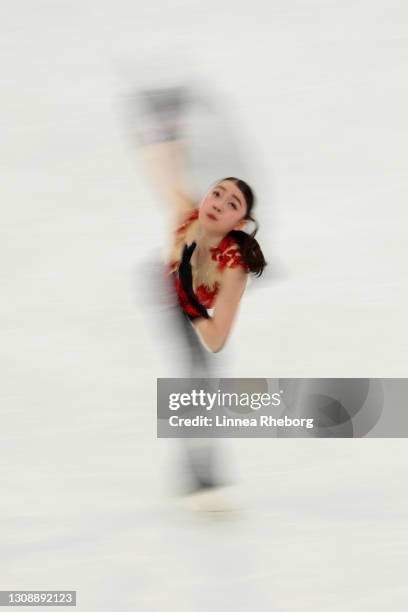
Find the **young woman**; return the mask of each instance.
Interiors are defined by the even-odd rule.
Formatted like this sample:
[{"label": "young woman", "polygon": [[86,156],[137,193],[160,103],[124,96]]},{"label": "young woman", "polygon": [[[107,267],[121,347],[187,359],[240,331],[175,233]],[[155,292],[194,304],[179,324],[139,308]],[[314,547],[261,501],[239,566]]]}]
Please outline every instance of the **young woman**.
[{"label": "young woman", "polygon": [[[218,352],[224,347],[232,328],[250,273],[260,276],[266,264],[263,254],[254,236],[256,229],[250,235],[244,231],[246,224],[255,222],[252,216],[254,197],[251,188],[243,181],[234,177],[227,177],[215,183],[196,209],[187,199],[178,200],[180,208],[176,211],[176,218],[183,223],[177,226],[167,265],[167,272],[176,295],[181,317],[181,332],[187,343],[189,355],[189,377],[203,379],[202,388],[208,383],[208,379],[217,377],[210,354]],[[220,460],[217,456],[220,448],[212,438],[183,438],[188,476],[190,480],[190,492],[201,493],[223,484],[219,479]],[[214,510],[214,500],[208,504],[208,496],[204,508]],[[219,501],[215,501],[216,509],[220,510]],[[201,494],[200,510],[204,504]]]},{"label": "young woman", "polygon": [[[253,217],[254,195],[247,182],[234,177],[227,177],[216,182],[200,202],[195,202],[188,195],[188,182],[185,170],[185,142],[180,136],[184,94],[178,91],[150,91],[144,96],[148,128],[143,131],[142,156],[146,169],[162,198],[170,207],[172,222],[172,235],[164,275],[174,300],[170,301],[174,325],[180,336],[187,356],[188,372],[179,368],[178,378],[199,378],[205,380],[217,378],[213,354],[221,351],[230,335],[247,282],[249,274],[261,275],[266,263],[260,247],[255,238],[257,224]],[[212,438],[183,438],[190,492],[201,492],[220,485],[217,472],[220,465],[217,455],[218,446]],[[256,228],[250,233],[246,231],[252,223]]]},{"label": "young woman", "polygon": [[[234,177],[227,177],[217,182],[204,197],[197,209],[185,200],[176,217],[185,221],[176,229],[174,244],[170,255],[169,270],[173,277],[180,307],[191,322],[203,345],[211,352],[217,352],[222,349],[231,331],[238,307],[246,286],[249,272],[260,276],[266,264],[264,257],[258,243],[254,237],[256,230],[249,234],[243,231],[248,222],[255,222],[251,214],[254,203],[254,197],[251,188],[243,181]],[[209,309],[213,310],[211,315]]]}]

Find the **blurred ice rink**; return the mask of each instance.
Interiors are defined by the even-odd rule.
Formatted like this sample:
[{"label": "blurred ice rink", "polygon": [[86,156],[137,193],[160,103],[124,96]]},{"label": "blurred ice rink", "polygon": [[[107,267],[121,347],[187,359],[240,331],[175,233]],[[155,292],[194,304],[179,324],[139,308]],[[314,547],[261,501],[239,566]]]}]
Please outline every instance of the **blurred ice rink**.
[{"label": "blurred ice rink", "polygon": [[[1,373],[1,589],[77,589],[79,610],[97,612],[118,610],[198,612],[209,610],[371,612],[407,609],[407,444],[405,440],[228,440],[244,510],[235,521],[219,521],[178,511],[168,502],[176,446],[156,438],[155,405],[156,377],[169,375],[169,365],[152,341],[153,318],[146,311],[142,278],[146,253],[159,251],[166,229],[162,211],[142,177],[117,103],[127,86],[144,80],[144,57],[185,56],[195,79],[218,92],[244,154],[259,198],[260,240],[278,272],[244,297],[240,317],[225,356],[229,377],[405,377],[407,373],[407,203],[408,7],[396,0],[232,2],[89,0],[6,1],[0,6],[2,91],[0,99],[1,151]],[[208,155],[224,137],[220,127],[210,148],[196,149],[195,168],[201,189],[222,161]]]}]

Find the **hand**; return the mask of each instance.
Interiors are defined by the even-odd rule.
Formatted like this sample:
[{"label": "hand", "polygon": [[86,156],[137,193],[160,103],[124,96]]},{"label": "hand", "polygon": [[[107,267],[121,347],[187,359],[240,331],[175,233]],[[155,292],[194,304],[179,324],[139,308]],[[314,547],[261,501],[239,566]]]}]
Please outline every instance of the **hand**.
[{"label": "hand", "polygon": [[187,246],[187,243],[184,247],[178,271],[179,278],[190,303],[196,311],[201,314],[193,315],[187,314],[191,320],[202,317],[209,318],[209,315],[206,309],[198,300],[194,292],[191,263],[191,258],[196,246],[197,246],[195,241],[191,245]]},{"label": "hand", "polygon": [[195,240],[190,246],[185,245],[183,250],[181,259],[179,267],[179,276],[182,282],[183,287],[186,292],[193,291],[193,284],[191,263],[191,258],[196,246]]}]

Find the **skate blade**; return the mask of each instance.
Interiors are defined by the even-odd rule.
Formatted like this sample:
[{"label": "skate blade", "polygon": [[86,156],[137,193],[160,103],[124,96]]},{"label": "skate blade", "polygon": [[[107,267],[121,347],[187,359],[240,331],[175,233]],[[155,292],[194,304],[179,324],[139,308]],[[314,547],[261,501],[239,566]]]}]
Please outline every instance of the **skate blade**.
[{"label": "skate blade", "polygon": [[215,518],[237,518],[242,515],[238,506],[232,502],[229,496],[227,496],[227,489],[219,488],[214,488],[209,490],[199,491],[185,496],[182,501],[182,507],[189,512],[195,512],[207,514]]}]

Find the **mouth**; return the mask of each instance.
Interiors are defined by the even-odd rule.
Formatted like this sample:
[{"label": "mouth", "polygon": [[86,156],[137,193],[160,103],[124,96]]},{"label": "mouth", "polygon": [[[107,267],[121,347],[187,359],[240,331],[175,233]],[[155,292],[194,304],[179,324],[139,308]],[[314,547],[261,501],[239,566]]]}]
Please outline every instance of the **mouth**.
[{"label": "mouth", "polygon": [[215,216],[210,213],[207,213],[207,217],[212,220],[216,221],[217,220]]}]

